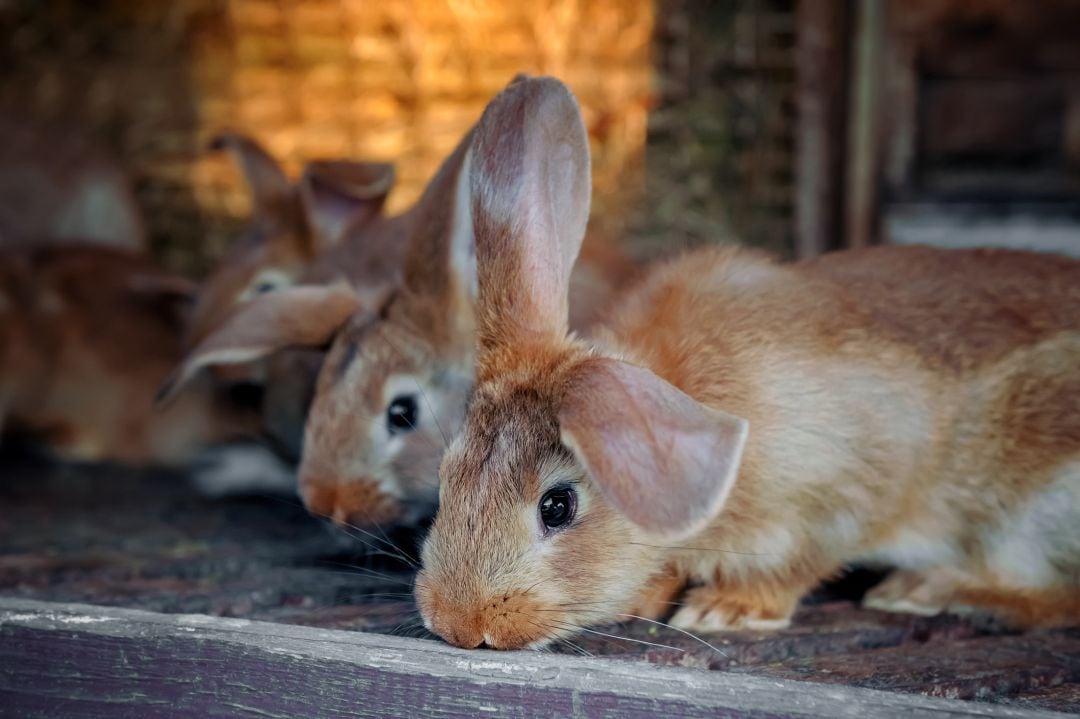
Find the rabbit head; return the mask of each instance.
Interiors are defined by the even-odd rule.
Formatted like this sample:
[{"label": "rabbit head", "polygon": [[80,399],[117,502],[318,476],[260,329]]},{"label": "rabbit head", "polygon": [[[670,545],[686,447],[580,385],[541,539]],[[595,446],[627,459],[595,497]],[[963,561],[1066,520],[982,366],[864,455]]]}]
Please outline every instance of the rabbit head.
[{"label": "rabbit head", "polygon": [[475,275],[468,198],[467,172],[470,132],[446,160],[414,208],[401,285],[370,315],[353,317],[339,335],[320,376],[306,426],[304,449],[299,474],[301,496],[311,512],[348,524],[365,525],[414,520],[431,513],[437,497],[437,469],[449,438],[458,429],[473,375],[473,310]]},{"label": "rabbit head", "polygon": [[254,140],[238,133],[224,132],[212,140],[211,149],[228,151],[239,167],[251,192],[253,213],[245,233],[234,245],[206,280],[187,330],[188,346],[193,347],[220,325],[234,309],[259,295],[289,287],[298,281],[307,266],[318,256],[340,243],[349,231],[357,231],[382,218],[383,204],[394,183],[393,165],[378,163],[321,160],[308,163],[296,184],[291,182],[277,162]]},{"label": "rabbit head", "polygon": [[539,646],[588,624],[614,618],[662,565],[661,544],[693,537],[719,510],[734,482],[748,426],[742,419],[706,408],[647,370],[602,354],[568,335],[568,285],[590,210],[589,146],[575,98],[563,84],[551,78],[518,79],[491,102],[477,128],[469,168],[478,276],[476,384],[461,431],[440,465],[439,509],[422,551],[422,569],[416,580],[416,599],[427,628],[461,647],[517,648]]},{"label": "rabbit head", "polygon": [[315,383],[314,397],[307,413],[299,474],[301,496],[312,513],[343,523],[368,526],[430,515],[437,495],[437,468],[449,437],[458,427],[472,379],[474,350],[472,308],[475,278],[467,184],[459,183],[471,138],[468,134],[442,166],[416,205],[396,221],[407,242],[400,281],[390,286],[379,276],[352,276],[352,285],[297,286],[256,298],[197,346],[177,373],[175,388],[204,366],[245,363],[288,348],[326,349]]}]

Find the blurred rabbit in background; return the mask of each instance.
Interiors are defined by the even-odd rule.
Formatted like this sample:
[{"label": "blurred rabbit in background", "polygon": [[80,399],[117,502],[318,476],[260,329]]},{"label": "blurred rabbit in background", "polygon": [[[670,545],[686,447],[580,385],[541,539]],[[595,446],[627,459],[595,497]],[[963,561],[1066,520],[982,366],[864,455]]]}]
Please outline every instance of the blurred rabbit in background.
[{"label": "blurred rabbit in background", "polygon": [[5,139],[0,145],[0,249],[72,242],[97,244],[137,251],[145,250],[144,227],[129,181],[113,159],[98,146],[67,128],[45,127],[9,117],[0,117],[0,133]]},{"label": "blurred rabbit in background", "polygon": [[259,414],[229,388],[206,379],[182,401],[160,413],[153,408],[154,392],[183,352],[183,337],[193,311],[197,286],[188,279],[162,270],[146,255],[142,220],[128,179],[106,152],[78,134],[7,119],[0,120],[8,141],[0,148],[0,428],[8,440],[13,434],[62,460],[184,464],[205,446],[253,435],[259,427]]},{"label": "blurred rabbit in background", "polygon": [[188,280],[165,272],[140,253],[90,245],[70,245],[0,252],[0,426],[26,437],[55,457],[66,460],[182,464],[207,445],[253,435],[260,418],[255,410],[235,401],[226,390],[205,377],[182,401],[159,412],[154,406],[154,392],[182,352],[182,332],[195,290]]},{"label": "blurred rabbit in background", "polygon": [[[382,209],[396,178],[392,164],[343,160],[314,160],[305,164],[298,180],[291,181],[279,163],[256,140],[236,132],[222,132],[211,142],[211,149],[228,152],[240,170],[252,198],[252,213],[246,230],[205,279],[186,332],[185,346],[190,350],[215,333],[253,300],[300,284],[317,285],[348,281],[362,295],[376,296],[397,282],[411,214],[386,217]],[[268,491],[295,492],[295,462],[299,460],[305,417],[323,355],[318,348],[297,347],[268,356],[234,357],[232,363],[215,365],[213,375],[221,381],[250,384],[261,393],[263,446],[217,448],[206,454],[195,480],[202,492],[212,495]]]}]

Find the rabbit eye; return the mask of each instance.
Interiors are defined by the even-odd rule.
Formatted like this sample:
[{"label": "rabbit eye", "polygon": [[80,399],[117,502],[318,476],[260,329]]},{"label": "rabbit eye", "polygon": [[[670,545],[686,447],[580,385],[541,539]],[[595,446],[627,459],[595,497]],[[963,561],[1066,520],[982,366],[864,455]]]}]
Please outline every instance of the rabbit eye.
[{"label": "rabbit eye", "polygon": [[250,283],[244,293],[245,298],[264,294],[280,290],[290,286],[293,283],[291,278],[285,272],[272,268],[268,268],[259,272]]},{"label": "rabbit eye", "polygon": [[570,523],[575,515],[577,500],[575,491],[571,487],[565,486],[553,488],[544,494],[539,504],[540,519],[545,527],[550,530],[562,527]]},{"label": "rabbit eye", "polygon": [[417,406],[414,397],[407,395],[401,395],[393,399],[387,410],[387,421],[389,432],[393,434],[411,431],[416,428],[417,414]]}]

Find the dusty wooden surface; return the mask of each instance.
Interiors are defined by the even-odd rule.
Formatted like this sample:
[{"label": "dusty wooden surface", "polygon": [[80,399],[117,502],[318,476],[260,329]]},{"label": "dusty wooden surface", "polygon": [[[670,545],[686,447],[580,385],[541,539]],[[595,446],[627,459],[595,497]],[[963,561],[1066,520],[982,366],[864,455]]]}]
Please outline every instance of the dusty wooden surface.
[{"label": "dusty wooden surface", "polygon": [[[419,624],[409,594],[411,576],[406,562],[368,551],[369,538],[354,538],[308,517],[294,500],[266,498],[214,501],[196,497],[182,476],[101,468],[59,468],[24,459],[0,459],[0,598],[10,610],[12,599],[86,603],[164,612],[253,619],[325,629],[355,630],[422,639],[413,645],[438,653],[452,650],[430,638]],[[774,681],[828,693],[844,686],[886,690],[908,697],[919,695],[976,701],[956,707],[993,706],[1080,712],[1080,629],[1011,635],[986,620],[945,617],[927,619],[865,611],[838,597],[857,595],[861,587],[857,575],[807,604],[790,630],[769,634],[741,633],[706,637],[716,649],[677,633],[638,622],[604,630],[627,640],[588,635],[554,648],[557,657],[543,656],[550,666],[560,667],[578,653],[594,655],[598,666],[617,666],[619,672],[654,671],[648,664],[682,668],[731,681]],[[126,667],[165,661],[171,673],[187,665],[174,655],[184,647],[171,644],[140,647],[137,634],[85,642],[53,643],[47,637],[50,625],[56,633],[84,632],[91,624],[8,624],[0,647],[18,634],[20,651],[0,656],[0,675],[18,684],[51,666],[102,666],[99,678]],[[296,691],[289,682],[306,676],[320,692],[323,668],[269,663],[259,670],[282,678],[272,693]],[[234,661],[241,650],[234,648],[189,670],[211,674]],[[522,656],[477,651],[475,662],[523,662]],[[160,676],[131,674],[132,691],[148,691]],[[342,681],[344,667],[333,665],[326,686]],[[412,536],[394,535],[405,551],[414,551]],[[506,694],[524,702],[528,693],[519,687]],[[758,709],[738,716],[781,715]],[[168,690],[180,696],[181,683]],[[541,691],[537,699],[556,700]],[[255,681],[251,674],[234,681]]]},{"label": "dusty wooden surface", "polygon": [[960,717],[1047,718],[1064,715],[1043,710],[957,702],[895,693],[714,672],[526,652],[469,651],[415,639],[191,615],[171,615],[92,606],[0,599],[0,705],[23,716],[143,717],[148,716],[379,716],[603,717],[712,716],[745,717],[910,717],[937,713]]}]

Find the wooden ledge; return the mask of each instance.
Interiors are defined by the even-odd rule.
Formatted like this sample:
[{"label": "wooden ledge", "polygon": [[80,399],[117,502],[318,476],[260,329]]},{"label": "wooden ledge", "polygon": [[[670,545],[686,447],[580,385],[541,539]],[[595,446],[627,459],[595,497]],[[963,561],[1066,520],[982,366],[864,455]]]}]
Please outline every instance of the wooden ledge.
[{"label": "wooden ledge", "polygon": [[687,716],[840,718],[907,718],[935,713],[956,717],[1046,718],[1068,716],[1056,712],[925,697],[872,690],[611,660],[531,652],[465,651],[427,640],[197,615],[161,614],[138,610],[0,598],[0,706],[7,715],[103,717],[312,717],[316,716],[407,717],[435,715],[451,717],[664,717]]}]

